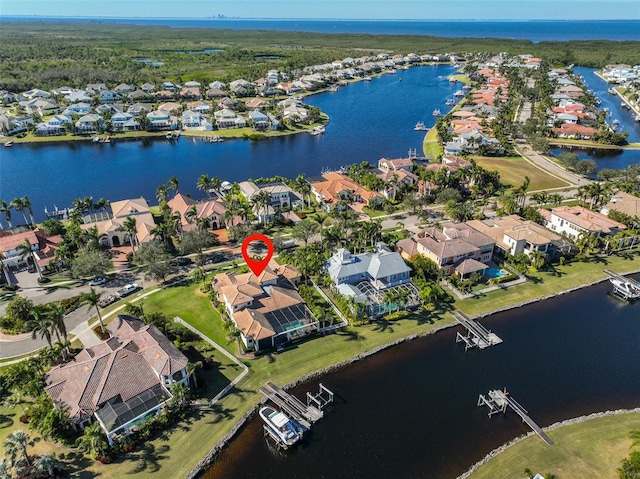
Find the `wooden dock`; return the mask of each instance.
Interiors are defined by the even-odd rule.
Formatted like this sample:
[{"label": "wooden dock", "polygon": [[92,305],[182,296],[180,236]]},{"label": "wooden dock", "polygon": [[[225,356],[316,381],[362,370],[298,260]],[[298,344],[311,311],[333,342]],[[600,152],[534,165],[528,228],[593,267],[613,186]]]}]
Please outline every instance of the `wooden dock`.
[{"label": "wooden dock", "polygon": [[312,424],[323,417],[323,411],[312,405],[306,405],[297,398],[283,390],[272,382],[268,382],[266,386],[260,387],[259,390],[263,395],[279,407],[287,415],[296,421],[306,429],[310,429]]},{"label": "wooden dock", "polygon": [[603,272],[608,275],[613,286],[613,294],[627,301],[631,301],[640,299],[640,283],[632,278],[623,276],[610,270],[604,270]]},{"label": "wooden dock", "polygon": [[478,406],[485,405],[489,407],[489,417],[499,412],[505,413],[508,406],[509,407],[520,416],[523,421],[548,445],[553,445],[553,442],[549,436],[532,420],[528,414],[528,411],[507,394],[506,389],[504,391],[498,390],[489,391],[488,398],[481,394],[480,395],[478,401]]},{"label": "wooden dock", "polygon": [[465,350],[475,347],[483,349],[503,342],[502,339],[480,324],[472,320],[460,311],[453,311],[452,315],[456,321],[464,327],[468,332],[466,336],[458,332],[456,335],[456,342],[465,342]]}]

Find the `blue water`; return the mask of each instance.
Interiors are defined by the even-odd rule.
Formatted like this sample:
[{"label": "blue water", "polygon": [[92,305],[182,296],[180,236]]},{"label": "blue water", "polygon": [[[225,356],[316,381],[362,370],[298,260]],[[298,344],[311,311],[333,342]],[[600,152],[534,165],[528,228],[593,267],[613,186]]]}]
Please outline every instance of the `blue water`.
[{"label": "blue water", "polygon": [[69,206],[75,198],[89,196],[114,200],[141,196],[155,205],[156,187],[176,175],[180,182],[180,191],[199,197],[203,194],[196,189],[197,178],[204,173],[230,181],[278,175],[293,177],[300,173],[318,176],[323,168],[336,168],[356,162],[367,161],[375,163],[382,157],[394,158],[406,156],[409,149],[414,147],[420,153],[424,133],[412,130],[418,120],[430,127],[436,122],[431,114],[436,107],[446,112],[445,102],[460,86],[447,82],[446,77],[455,71],[445,65],[409,69],[343,87],[337,92],[320,94],[307,98],[308,103],[319,107],[331,117],[324,135],[313,136],[304,134],[270,139],[263,141],[233,140],[212,144],[184,137],[172,144],[163,138],[143,141],[125,141],[114,138],[110,144],[95,144],[91,142],[75,142],[23,145],[0,149],[0,197],[6,201],[25,194],[31,199],[37,218],[42,219],[45,205],[49,210]]},{"label": "blue water", "polygon": [[[593,90],[601,101],[600,109],[609,108],[610,113],[609,122],[615,119],[619,120],[619,131],[629,131],[628,142],[640,142],[640,122],[634,122],[635,112],[620,107],[620,96],[608,94],[608,89],[612,86],[595,74],[595,70],[591,68],[575,67],[574,72],[582,75],[589,89]],[[582,159],[591,159],[596,161],[598,169],[622,169],[632,164],[640,163],[640,150],[571,150]],[[567,150],[553,148],[552,153],[556,155]]]},{"label": "blue water", "polygon": [[464,37],[479,38],[488,37],[518,39],[526,39],[536,42],[548,40],[584,40],[588,39],[629,40],[640,40],[640,21],[634,20],[596,21],[481,21],[371,20],[304,20],[198,19],[147,19],[99,18],[37,17],[1,16],[0,21],[52,21],[81,22],[90,20],[101,23],[122,23],[142,25],[163,25],[179,28],[208,28],[293,31],[299,31],[323,33],[352,33],[402,35],[426,35],[442,37]]}]

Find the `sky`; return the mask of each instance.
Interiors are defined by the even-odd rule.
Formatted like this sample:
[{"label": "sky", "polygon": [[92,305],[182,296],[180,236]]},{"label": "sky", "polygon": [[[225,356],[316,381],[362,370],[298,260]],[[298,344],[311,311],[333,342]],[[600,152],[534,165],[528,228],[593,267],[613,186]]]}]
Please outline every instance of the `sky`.
[{"label": "sky", "polygon": [[108,0],[0,0],[0,15],[81,17],[104,18],[200,18],[218,16],[258,19],[302,19],[423,20],[605,20],[613,19],[640,20],[640,0],[405,0]]}]

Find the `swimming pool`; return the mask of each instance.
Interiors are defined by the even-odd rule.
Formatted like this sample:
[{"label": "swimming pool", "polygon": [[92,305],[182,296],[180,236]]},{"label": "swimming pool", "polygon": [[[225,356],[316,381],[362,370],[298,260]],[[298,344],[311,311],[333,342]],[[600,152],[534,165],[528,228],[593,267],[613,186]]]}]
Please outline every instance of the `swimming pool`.
[{"label": "swimming pool", "polygon": [[509,275],[509,273],[507,270],[496,267],[491,267],[485,270],[484,271],[484,275],[485,277],[494,278],[498,278]]}]

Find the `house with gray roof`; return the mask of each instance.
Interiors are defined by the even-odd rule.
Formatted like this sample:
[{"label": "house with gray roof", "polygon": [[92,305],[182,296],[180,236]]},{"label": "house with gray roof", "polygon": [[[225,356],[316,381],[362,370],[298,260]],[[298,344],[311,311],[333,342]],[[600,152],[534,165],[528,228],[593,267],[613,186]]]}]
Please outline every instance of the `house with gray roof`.
[{"label": "house with gray roof", "polygon": [[400,254],[390,250],[384,243],[380,242],[375,245],[374,251],[355,255],[345,248],[340,249],[324,264],[324,269],[334,283],[334,287],[339,293],[352,298],[357,302],[364,305],[363,309],[372,317],[384,314],[387,310],[384,304],[384,294],[388,291],[405,291],[409,300],[404,304],[407,308],[418,304],[417,288],[412,283],[410,275],[411,269],[405,262]]},{"label": "house with gray roof", "polygon": [[47,373],[45,391],[59,407],[66,407],[72,424],[76,429],[82,429],[97,420],[111,444],[121,436],[130,434],[135,425],[159,413],[172,396],[168,389],[175,383],[182,383],[188,386],[187,359],[154,325],[145,325],[139,320],[130,316],[120,315],[106,327],[111,336],[108,340],[81,351],[73,360],[54,367]]}]

